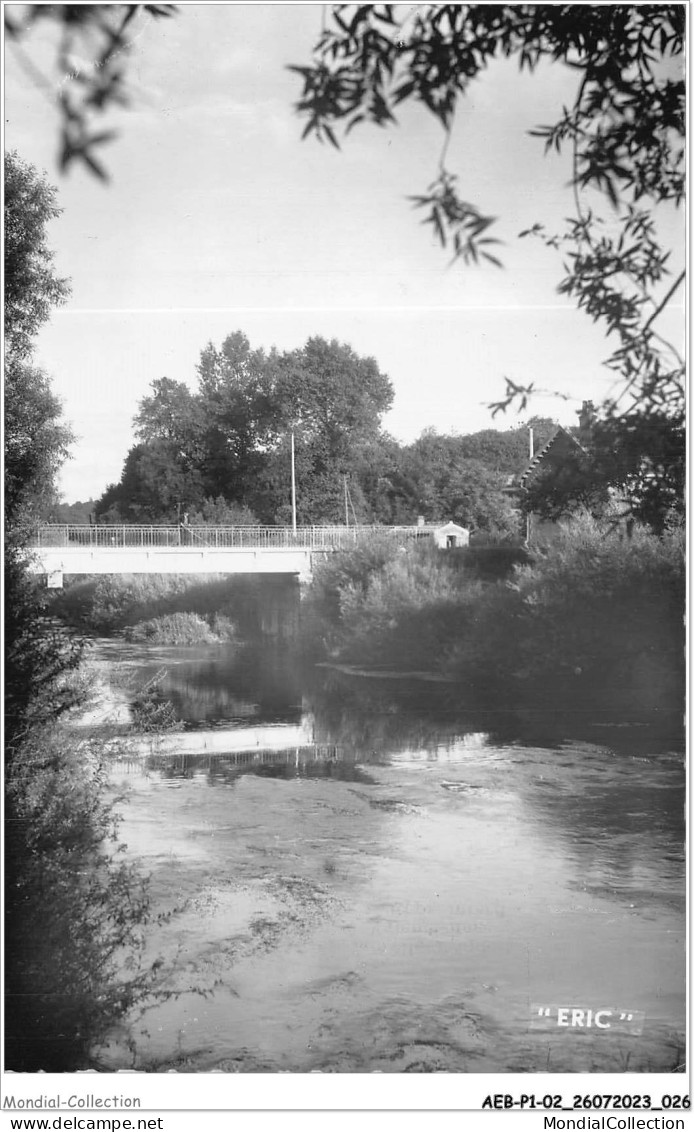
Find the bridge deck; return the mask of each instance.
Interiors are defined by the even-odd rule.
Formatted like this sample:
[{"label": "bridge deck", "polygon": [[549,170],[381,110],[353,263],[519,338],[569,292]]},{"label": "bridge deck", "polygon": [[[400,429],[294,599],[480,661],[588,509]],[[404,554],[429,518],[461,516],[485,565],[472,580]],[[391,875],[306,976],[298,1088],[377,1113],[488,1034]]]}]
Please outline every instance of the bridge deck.
[{"label": "bridge deck", "polygon": [[48,525],[37,528],[32,539],[33,559],[30,569],[34,572],[48,574],[50,585],[61,586],[63,574],[168,573],[275,573],[307,576],[311,575],[314,558],[355,543],[369,535],[385,535],[402,541],[428,533],[425,527],[302,527],[296,530],[280,527],[191,527],[183,524],[178,526],[92,526]]},{"label": "bridge deck", "polygon": [[369,535],[390,535],[408,538],[424,535],[432,528],[417,526],[303,526],[294,530],[290,527],[268,526],[191,526],[184,524],[164,526],[152,525],[78,525],[46,524],[36,528],[31,539],[31,546],[42,549],[72,547],[109,548],[179,548],[183,547],[205,549],[283,549],[288,548],[329,549],[350,545]]}]

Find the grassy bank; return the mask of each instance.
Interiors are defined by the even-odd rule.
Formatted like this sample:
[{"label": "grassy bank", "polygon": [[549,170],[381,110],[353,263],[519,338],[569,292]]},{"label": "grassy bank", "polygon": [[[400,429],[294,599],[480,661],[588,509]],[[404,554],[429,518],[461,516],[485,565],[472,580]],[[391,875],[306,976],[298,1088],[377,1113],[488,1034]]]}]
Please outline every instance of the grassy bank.
[{"label": "grassy bank", "polygon": [[208,615],[208,619],[196,613],[186,612],[169,614],[146,620],[125,628],[124,633],[125,639],[132,642],[167,645],[189,645],[228,642],[237,638],[236,626],[229,618],[219,614]]},{"label": "grassy bank", "polygon": [[584,516],[563,528],[553,546],[528,554],[509,548],[478,548],[445,553],[421,545],[403,549],[379,540],[335,556],[317,571],[307,596],[303,620],[305,646],[314,657],[405,670],[429,669],[481,690],[514,699],[552,695],[633,701],[652,706],[681,706],[683,696],[685,571],[683,534],[678,531],[659,538],[640,528],[628,539]]}]

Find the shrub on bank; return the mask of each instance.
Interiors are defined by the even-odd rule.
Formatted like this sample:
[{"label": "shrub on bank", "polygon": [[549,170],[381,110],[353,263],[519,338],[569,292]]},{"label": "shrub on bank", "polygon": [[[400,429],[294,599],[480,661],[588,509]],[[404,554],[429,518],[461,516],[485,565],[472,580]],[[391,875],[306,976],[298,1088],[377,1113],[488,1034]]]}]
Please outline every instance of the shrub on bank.
[{"label": "shrub on bank", "polygon": [[[644,528],[635,529],[631,539],[584,514],[562,527],[554,544],[531,553],[504,547],[504,561],[482,563],[464,551],[438,552],[429,546],[381,547],[359,557],[354,551],[340,553],[316,574],[307,602],[306,632],[333,658],[403,669],[443,671],[449,677],[518,699],[535,692],[604,695],[666,706],[683,702],[685,569],[682,531],[671,531],[660,538]],[[498,571],[499,580],[484,580]]]},{"label": "shrub on bank", "polygon": [[585,515],[562,527],[555,545],[535,555],[533,564],[518,569],[514,583],[521,606],[518,646],[522,666],[530,677],[541,677],[558,669],[571,672],[589,686],[608,684],[636,690],[642,682],[639,672],[650,671],[660,690],[677,683],[684,670],[685,555],[683,531],[677,530],[660,537],[639,526],[628,539]]},{"label": "shrub on bank", "polygon": [[136,730],[141,733],[158,734],[168,731],[181,730],[183,726],[171,701],[167,699],[162,690],[162,683],[167,670],[162,669],[143,686],[137,689],[131,701],[132,722]]},{"label": "shrub on bank", "polygon": [[659,537],[644,528],[636,528],[630,539],[584,514],[561,526],[556,541],[546,548],[534,550],[530,563],[517,567],[508,584],[488,589],[480,603],[473,636],[460,641],[446,659],[447,672],[464,679],[474,672],[479,682],[498,683],[523,694],[536,687],[551,695],[554,689],[597,698],[622,699],[648,706],[670,707],[682,702],[684,674],[685,557],[682,532],[675,531]]},{"label": "shrub on bank", "polygon": [[447,642],[466,630],[483,587],[482,583],[451,566],[451,561],[436,560],[434,551],[416,549],[401,554],[388,562],[361,587],[352,583],[342,590],[340,606],[343,656],[356,660],[362,655],[373,656],[381,662],[399,667],[438,667]]},{"label": "shrub on bank", "polygon": [[324,652],[351,661],[365,661],[394,668],[438,668],[448,642],[461,632],[474,615],[475,603],[483,588],[474,571],[468,568],[463,553],[439,552],[428,542],[401,545],[391,538],[375,538],[367,543],[337,553],[317,569],[302,610],[302,624],[305,636],[316,652],[320,644]]},{"label": "shrub on bank", "polygon": [[236,639],[236,626],[227,617],[217,614],[212,617],[210,622],[196,613],[175,613],[141,622],[124,630],[125,639],[132,642],[166,645],[177,645],[181,646],[214,643]]},{"label": "shrub on bank", "polygon": [[[253,602],[249,600],[256,588],[254,579],[232,578],[222,575],[101,575],[71,580],[63,591],[56,591],[52,607],[55,614],[70,624],[104,635],[135,627],[141,623],[179,614],[196,614],[211,626],[218,617],[221,628],[229,622],[244,626],[252,614]],[[220,636],[228,631],[220,628]]]}]

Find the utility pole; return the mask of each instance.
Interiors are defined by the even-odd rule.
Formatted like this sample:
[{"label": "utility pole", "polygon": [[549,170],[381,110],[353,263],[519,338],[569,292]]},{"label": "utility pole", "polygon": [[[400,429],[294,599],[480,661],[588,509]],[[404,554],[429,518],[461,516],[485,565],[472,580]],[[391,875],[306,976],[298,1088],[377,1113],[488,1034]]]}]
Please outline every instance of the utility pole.
[{"label": "utility pole", "polygon": [[347,478],[345,474],[343,478],[344,482],[344,493],[345,515],[345,525],[349,527],[348,495]]},{"label": "utility pole", "polygon": [[294,432],[292,428],[291,435],[291,486],[292,508],[292,525],[293,533],[296,534],[297,530],[296,507],[296,493],[295,470],[295,459]]},{"label": "utility pole", "polygon": [[[528,430],[529,436],[529,457],[531,461],[534,457],[534,434],[532,426],[529,426]],[[526,544],[530,544],[531,532],[531,518],[530,513],[526,513]]]}]

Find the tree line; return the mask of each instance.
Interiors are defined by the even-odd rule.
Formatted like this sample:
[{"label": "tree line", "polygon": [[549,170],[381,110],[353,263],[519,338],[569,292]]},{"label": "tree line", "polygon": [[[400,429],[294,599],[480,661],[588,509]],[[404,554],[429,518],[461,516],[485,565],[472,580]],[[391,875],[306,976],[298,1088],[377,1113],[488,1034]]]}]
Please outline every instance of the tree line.
[{"label": "tree line", "polygon": [[[301,524],[410,524],[422,516],[426,521],[451,520],[492,535],[508,536],[518,531],[517,505],[506,489],[510,477],[524,469],[528,459],[528,434],[526,425],[504,431],[488,429],[469,435],[442,435],[428,429],[412,444],[401,444],[383,430],[382,417],[393,403],[393,386],[373,358],[359,356],[349,345],[313,336],[300,348],[284,352],[252,348],[245,334],[235,330],[217,347],[209,343],[200,354],[195,392],[183,382],[164,377],[153,381],[134,418],[135,443],[127,454],[119,483],[110,485],[93,508],[99,522],[180,522],[289,524],[291,520],[291,445],[294,449],[297,521]],[[548,418],[532,418],[536,440],[543,444],[557,426]]]},{"label": "tree line", "polygon": [[680,416],[654,410],[621,418],[594,415],[589,429],[569,428],[581,441],[559,466],[535,476],[520,490],[519,478],[530,462],[529,429],[536,454],[558,430],[555,420],[537,416],[504,431],[490,428],[466,435],[441,434],[429,427],[411,444],[400,443],[383,429],[382,418],[393,403],[394,387],[373,358],[359,356],[349,345],[315,336],[293,351],[253,348],[245,334],[237,329],[217,347],[210,343],[202,350],[197,369],[197,388],[166,377],[154,379],[134,418],[135,443],[126,455],[120,480],[88,505],[52,506],[45,514],[56,521],[153,524],[288,525],[292,520],[291,477],[293,446],[298,524],[392,525],[454,521],[492,539],[513,539],[522,533],[522,514],[531,511],[556,521],[586,507],[596,517],[616,508],[659,533],[684,511],[685,431]]}]

